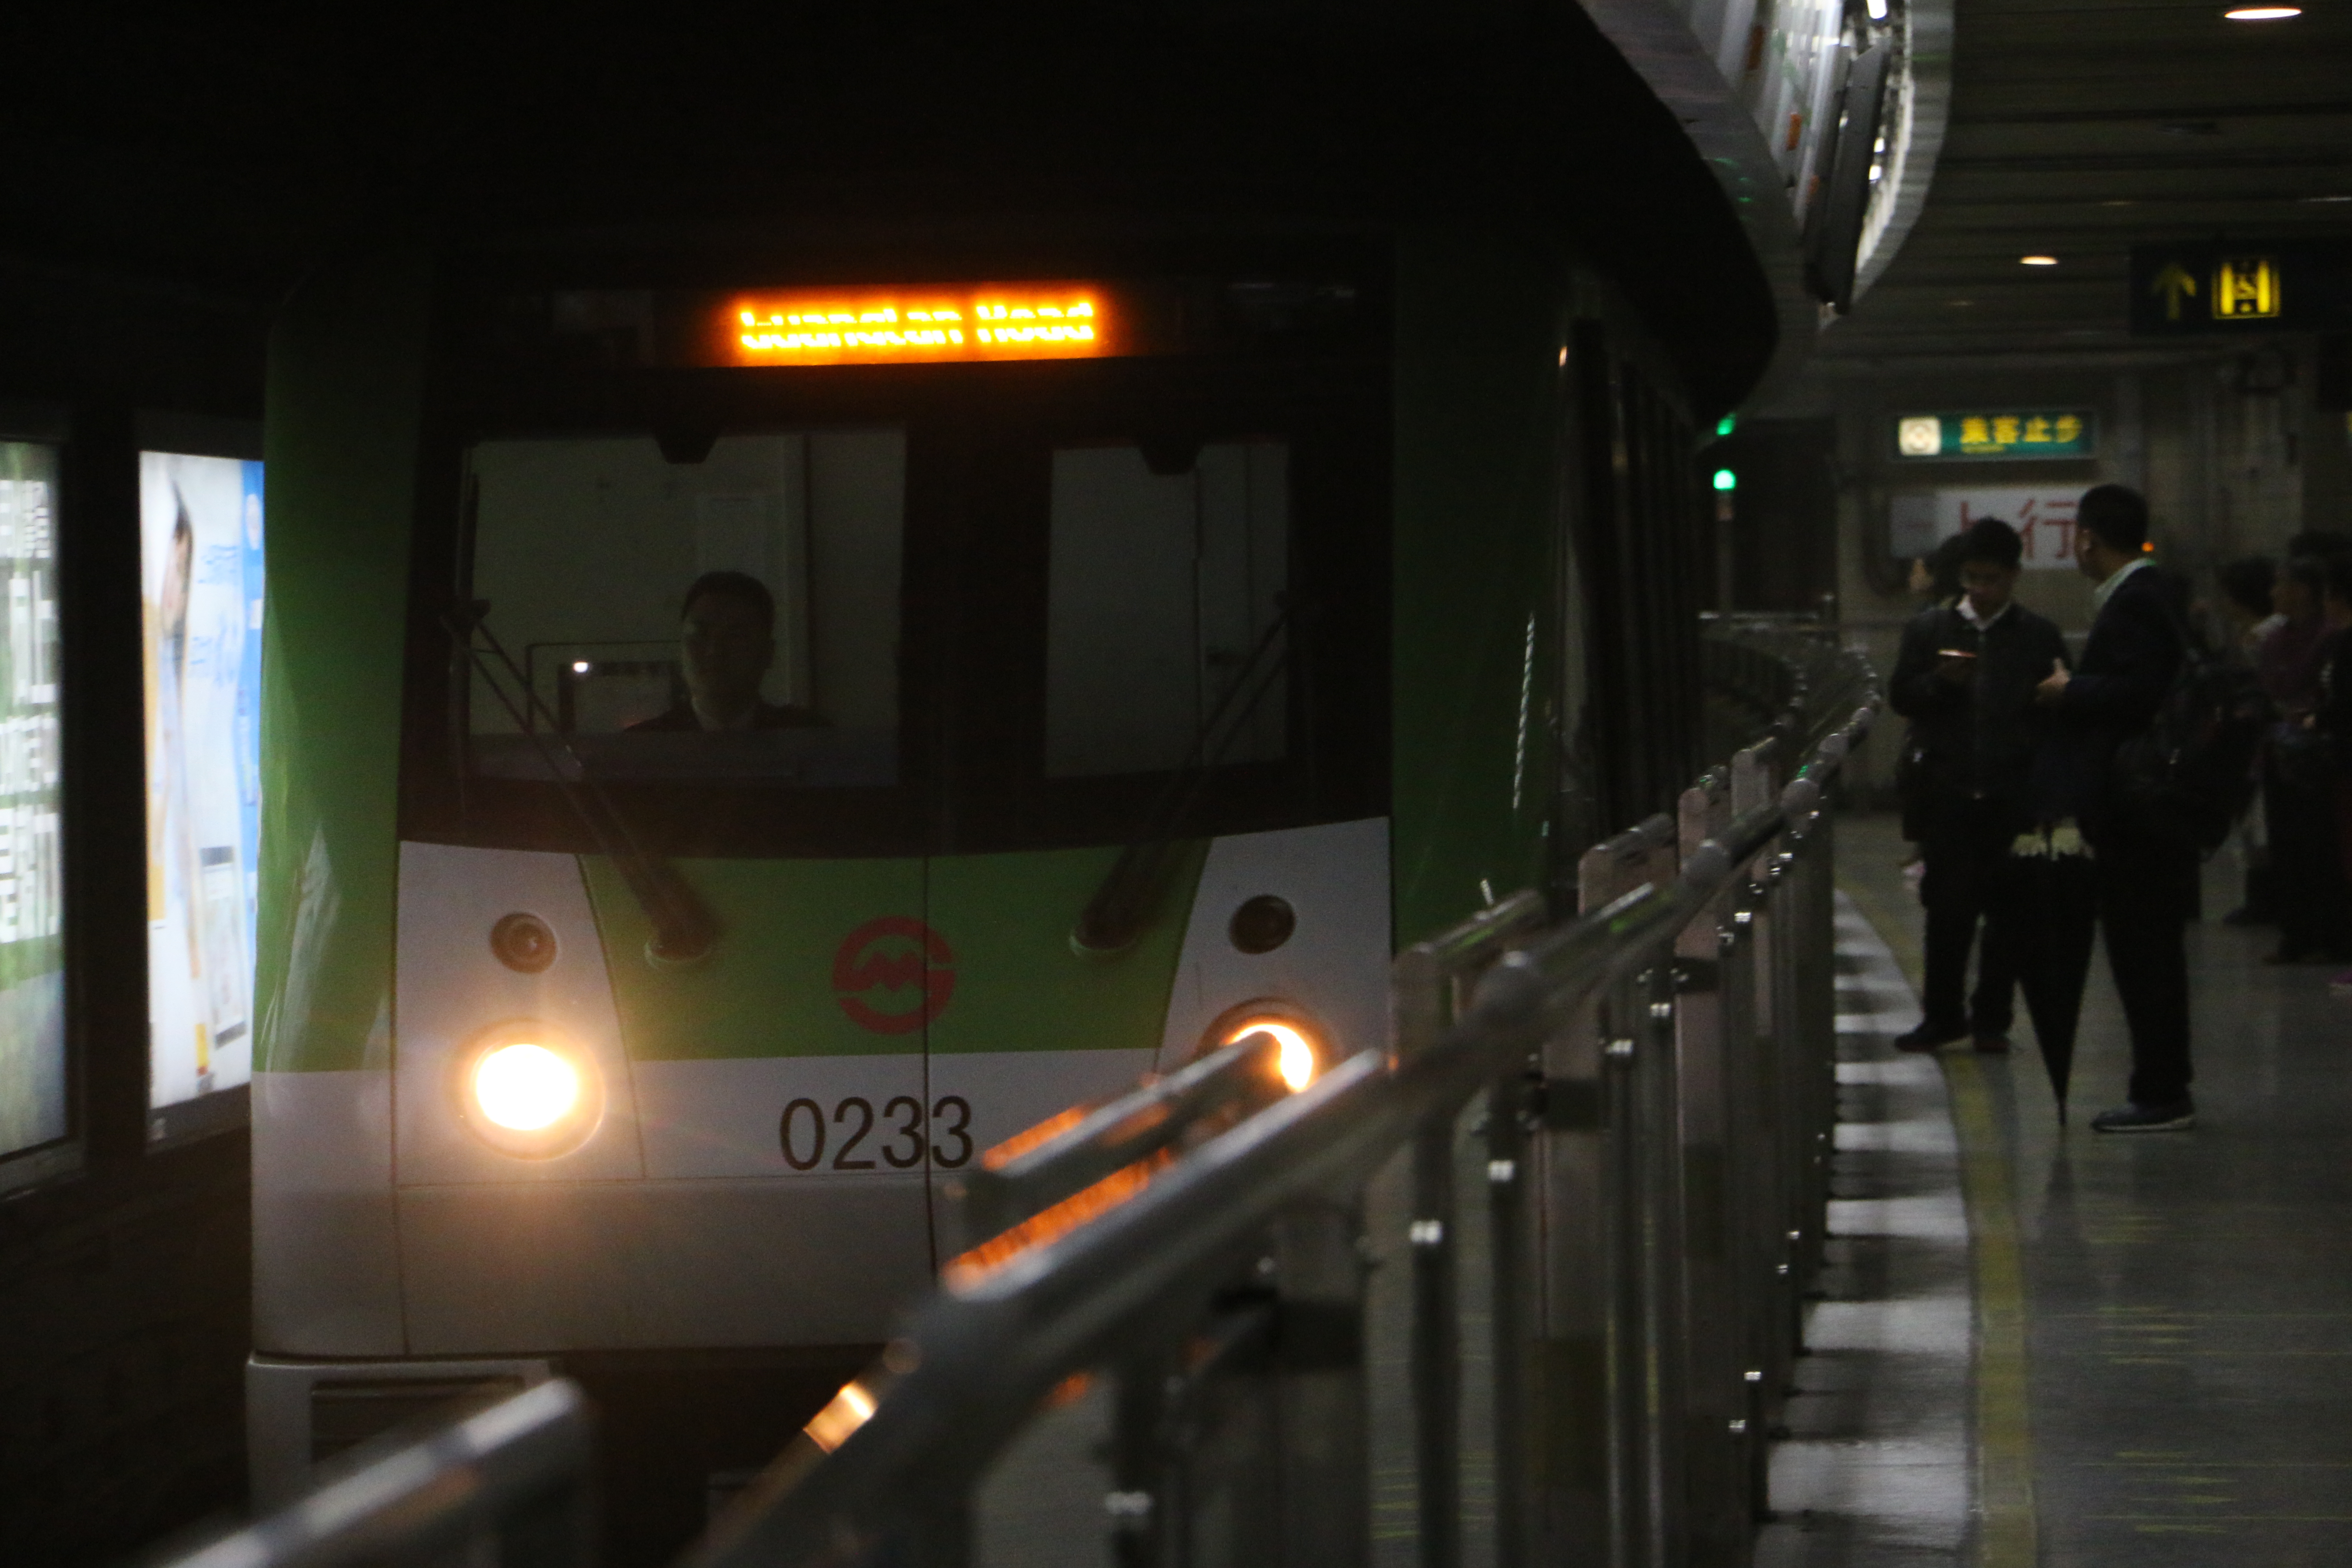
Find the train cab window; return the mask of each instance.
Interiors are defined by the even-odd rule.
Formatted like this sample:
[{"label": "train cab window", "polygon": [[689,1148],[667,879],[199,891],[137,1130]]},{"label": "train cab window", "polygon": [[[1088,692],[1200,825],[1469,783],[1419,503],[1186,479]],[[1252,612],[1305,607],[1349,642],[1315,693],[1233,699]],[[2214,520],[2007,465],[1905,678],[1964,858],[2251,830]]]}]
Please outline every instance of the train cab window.
[{"label": "train cab window", "polygon": [[898,772],[898,653],[907,459],[905,432],[888,428],[726,435],[698,461],[672,461],[651,436],[483,440],[472,448],[472,595],[514,669],[477,665],[466,695],[473,770],[484,777],[544,780],[565,753],[604,780],[835,787],[895,785]]},{"label": "train cab window", "polygon": [[1066,447],[1052,453],[1045,768],[1047,778],[1070,779],[1168,771],[1191,765],[1279,762],[1286,752],[1286,637],[1282,618],[1289,541],[1288,448],[1282,441],[1220,442],[1172,452],[1125,443]]}]

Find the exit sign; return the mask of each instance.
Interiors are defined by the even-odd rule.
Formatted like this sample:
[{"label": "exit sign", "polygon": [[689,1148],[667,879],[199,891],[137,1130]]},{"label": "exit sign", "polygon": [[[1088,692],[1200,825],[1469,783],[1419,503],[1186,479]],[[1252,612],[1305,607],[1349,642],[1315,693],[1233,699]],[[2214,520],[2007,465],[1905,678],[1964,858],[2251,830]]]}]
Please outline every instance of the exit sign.
[{"label": "exit sign", "polygon": [[2158,336],[2352,328],[2352,246],[2308,241],[2211,241],[2134,246],[2131,253],[2129,317],[2134,334]]},{"label": "exit sign", "polygon": [[2095,455],[2095,416],[2092,409],[2043,408],[1949,413],[1897,415],[1894,426],[1895,455],[1902,459],[2032,459],[2082,458]]}]

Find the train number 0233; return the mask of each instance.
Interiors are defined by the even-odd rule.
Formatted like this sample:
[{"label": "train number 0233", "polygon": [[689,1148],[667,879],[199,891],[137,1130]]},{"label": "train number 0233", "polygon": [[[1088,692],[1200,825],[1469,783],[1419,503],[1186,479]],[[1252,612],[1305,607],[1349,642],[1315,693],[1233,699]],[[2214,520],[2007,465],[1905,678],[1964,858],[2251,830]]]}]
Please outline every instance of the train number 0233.
[{"label": "train number 0233", "polygon": [[782,1159],[794,1170],[806,1172],[825,1164],[831,1150],[830,1169],[845,1172],[914,1169],[928,1157],[937,1167],[953,1169],[967,1163],[976,1148],[970,1131],[971,1106],[961,1096],[945,1096],[933,1102],[927,1116],[920,1100],[903,1094],[877,1105],[866,1097],[850,1096],[833,1103],[829,1117],[825,1107],[814,1099],[795,1098],[785,1106],[778,1126]]}]

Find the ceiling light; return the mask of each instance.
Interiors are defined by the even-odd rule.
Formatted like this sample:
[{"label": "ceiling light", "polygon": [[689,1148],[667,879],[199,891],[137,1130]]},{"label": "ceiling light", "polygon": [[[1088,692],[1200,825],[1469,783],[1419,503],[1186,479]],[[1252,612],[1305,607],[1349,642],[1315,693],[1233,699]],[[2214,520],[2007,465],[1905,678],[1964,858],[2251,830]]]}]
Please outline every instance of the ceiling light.
[{"label": "ceiling light", "polygon": [[2031,254],[2020,258],[2021,264],[2032,267],[2053,267],[2059,264],[2058,258],[2053,256],[2041,254]]},{"label": "ceiling light", "polygon": [[2300,202],[2312,205],[2352,203],[2352,195],[2326,195],[2297,198]]},{"label": "ceiling light", "polygon": [[2224,12],[2224,18],[2234,21],[2272,21],[2293,18],[2302,14],[2302,7],[2290,5],[2250,5],[2234,7]]},{"label": "ceiling light", "polygon": [[1866,0],[1866,7],[1869,19],[1873,21],[1885,21],[1888,16],[1888,0]]}]

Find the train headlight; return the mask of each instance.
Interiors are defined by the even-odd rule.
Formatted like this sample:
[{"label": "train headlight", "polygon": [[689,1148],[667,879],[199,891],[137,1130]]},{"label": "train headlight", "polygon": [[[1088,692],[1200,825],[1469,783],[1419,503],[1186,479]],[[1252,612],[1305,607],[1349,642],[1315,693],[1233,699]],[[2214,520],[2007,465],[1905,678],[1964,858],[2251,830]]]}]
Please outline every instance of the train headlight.
[{"label": "train headlight", "polygon": [[473,1094],[482,1116],[499,1127],[516,1132],[541,1132],[571,1114],[581,1098],[580,1072],[564,1058],[537,1043],[519,1042],[501,1046],[483,1056],[474,1069]]},{"label": "train headlight", "polygon": [[526,1157],[546,1157],[568,1152],[584,1141],[602,1119],[602,1085],[593,1063],[562,1034],[529,1020],[502,1025],[481,1036],[461,1058],[457,1086],[459,1113],[484,1141],[503,1152]]},{"label": "train headlight", "polygon": [[1252,1034],[1269,1034],[1277,1043],[1276,1070],[1286,1087],[1294,1092],[1305,1089],[1318,1077],[1326,1049],[1311,1027],[1292,1015],[1255,1014],[1225,1027],[1219,1044],[1234,1045]]}]

